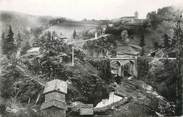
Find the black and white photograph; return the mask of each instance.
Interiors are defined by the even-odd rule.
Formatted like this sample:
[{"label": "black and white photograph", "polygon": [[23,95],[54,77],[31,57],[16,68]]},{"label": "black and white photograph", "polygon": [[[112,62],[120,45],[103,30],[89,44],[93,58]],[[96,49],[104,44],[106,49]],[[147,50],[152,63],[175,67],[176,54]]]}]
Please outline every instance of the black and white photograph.
[{"label": "black and white photograph", "polygon": [[0,117],[183,117],[183,0],[0,0]]}]

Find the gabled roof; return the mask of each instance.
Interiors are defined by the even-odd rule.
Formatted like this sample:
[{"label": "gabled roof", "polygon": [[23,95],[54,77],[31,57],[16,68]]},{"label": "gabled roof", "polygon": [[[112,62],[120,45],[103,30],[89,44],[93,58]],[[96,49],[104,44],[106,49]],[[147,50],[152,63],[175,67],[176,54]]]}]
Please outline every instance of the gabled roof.
[{"label": "gabled roof", "polygon": [[46,102],[44,102],[41,106],[41,110],[43,110],[53,107],[60,109],[67,110],[66,103],[61,101],[53,100],[52,101]]},{"label": "gabled roof", "polygon": [[43,93],[45,94],[51,92],[55,91],[60,92],[66,94],[67,94],[67,83],[66,82],[61,80],[56,79],[48,82],[47,82]]}]

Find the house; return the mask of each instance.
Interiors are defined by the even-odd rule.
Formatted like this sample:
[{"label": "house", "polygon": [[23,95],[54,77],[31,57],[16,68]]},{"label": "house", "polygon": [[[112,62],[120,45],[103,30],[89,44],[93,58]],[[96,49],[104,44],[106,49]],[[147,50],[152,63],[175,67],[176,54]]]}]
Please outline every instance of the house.
[{"label": "house", "polygon": [[136,17],[132,16],[127,16],[129,17],[121,17],[120,19],[122,24],[123,23],[135,23]]},{"label": "house", "polygon": [[123,24],[134,25],[139,25],[140,24],[141,25],[144,21],[144,19],[139,19],[138,14],[138,12],[136,12],[135,11],[134,16],[125,16],[120,18],[120,22]]}]

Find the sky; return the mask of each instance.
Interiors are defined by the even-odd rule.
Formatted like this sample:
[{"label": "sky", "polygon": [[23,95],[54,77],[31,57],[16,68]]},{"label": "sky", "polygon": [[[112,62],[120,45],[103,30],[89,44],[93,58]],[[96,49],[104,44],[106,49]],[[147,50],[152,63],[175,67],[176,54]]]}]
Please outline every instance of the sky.
[{"label": "sky", "polygon": [[183,7],[183,0],[0,0],[0,10],[4,10],[20,12],[26,13],[34,15],[58,16],[70,18],[76,20],[81,20],[85,18],[90,19],[109,19],[118,18],[124,16],[133,16],[135,11],[139,12],[139,17],[141,18],[145,18],[148,12],[157,10],[159,8],[172,5],[173,6]]}]

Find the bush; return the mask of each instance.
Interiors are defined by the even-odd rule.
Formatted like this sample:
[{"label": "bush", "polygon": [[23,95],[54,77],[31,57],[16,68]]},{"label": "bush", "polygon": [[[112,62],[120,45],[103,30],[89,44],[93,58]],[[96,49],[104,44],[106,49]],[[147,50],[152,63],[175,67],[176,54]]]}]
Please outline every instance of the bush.
[{"label": "bush", "polygon": [[110,65],[110,60],[108,59],[90,59],[88,60],[90,64],[91,63],[99,72],[99,75],[102,79],[108,83],[111,81],[112,77]]},{"label": "bush", "polygon": [[153,58],[143,57],[138,57],[137,62],[138,77],[138,79],[145,80],[147,76],[148,72],[150,65],[149,67],[149,63],[152,59]]}]

